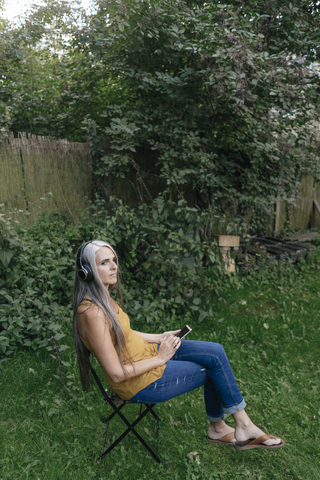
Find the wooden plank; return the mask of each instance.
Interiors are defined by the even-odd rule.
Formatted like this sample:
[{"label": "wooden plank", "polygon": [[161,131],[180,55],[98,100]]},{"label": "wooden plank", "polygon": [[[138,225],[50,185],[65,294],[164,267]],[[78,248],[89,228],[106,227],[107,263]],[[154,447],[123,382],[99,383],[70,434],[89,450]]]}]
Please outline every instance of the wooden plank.
[{"label": "wooden plank", "polygon": [[320,214],[320,206],[315,197],[314,195],[313,202],[314,204],[319,214]]},{"label": "wooden plank", "polygon": [[280,198],[278,197],[276,205],[276,209],[275,224],[274,231],[276,234],[279,230],[279,226],[280,210]]},{"label": "wooden plank", "polygon": [[314,188],[313,192],[312,205],[312,211],[311,224],[311,228],[314,228],[316,223],[316,209],[318,212],[319,215],[320,213],[320,207],[318,201],[317,203],[316,195],[316,191]]},{"label": "wooden plank", "polygon": [[213,238],[217,240],[219,246],[222,247],[239,247],[240,240],[240,236],[234,235],[221,235],[215,234],[217,235],[213,235]]},{"label": "wooden plank", "polygon": [[310,233],[300,234],[296,234],[289,236],[283,237],[284,240],[289,240],[292,242],[297,242],[301,243],[305,242],[309,242],[313,240],[320,235],[318,232],[308,232]]}]

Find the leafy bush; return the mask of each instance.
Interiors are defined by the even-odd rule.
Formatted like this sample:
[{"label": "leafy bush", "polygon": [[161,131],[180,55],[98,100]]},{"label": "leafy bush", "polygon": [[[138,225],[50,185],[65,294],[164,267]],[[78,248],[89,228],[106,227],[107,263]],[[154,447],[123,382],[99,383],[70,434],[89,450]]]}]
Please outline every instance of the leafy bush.
[{"label": "leafy bush", "polygon": [[[93,209],[91,219],[87,216],[76,226],[72,225],[66,215],[58,213],[41,217],[37,224],[27,227],[23,225],[14,226],[14,215],[8,216],[1,214],[2,226],[0,233],[0,312],[1,316],[0,337],[0,348],[2,353],[9,355],[20,345],[36,348],[43,347],[51,348],[50,340],[61,340],[65,328],[70,328],[71,306],[71,297],[74,269],[74,259],[77,249],[82,242],[95,238],[105,240],[114,245],[119,254],[127,308],[133,319],[140,320],[155,329],[174,323],[176,316],[182,316],[186,319],[195,314],[200,322],[208,315],[212,315],[212,311],[204,311],[201,306],[203,297],[216,291],[221,282],[221,269],[219,257],[207,240],[199,238],[207,220],[204,214],[193,208],[184,208],[182,216],[179,204],[164,202],[160,196],[151,206],[142,206],[136,211],[114,201],[108,209],[101,200]],[[66,346],[59,346],[60,352]]]},{"label": "leafy bush", "polygon": [[71,328],[71,297],[74,269],[74,260],[76,252],[81,243],[95,238],[107,241],[114,246],[119,254],[126,310],[137,327],[152,331],[177,327],[191,319],[200,323],[206,318],[214,318],[214,302],[221,299],[221,291],[232,285],[236,288],[247,282],[255,281],[263,285],[278,279],[293,277],[299,269],[305,268],[303,264],[296,268],[289,264],[267,269],[254,271],[243,277],[227,274],[224,269],[217,248],[206,234],[210,220],[209,214],[187,206],[182,202],[165,202],[161,196],[151,204],[141,206],[136,210],[125,206],[113,198],[109,206],[103,201],[98,201],[76,226],[71,224],[66,214],[58,213],[41,217],[36,225],[26,226],[19,224],[14,227],[14,215],[1,214],[0,244],[0,351],[7,359],[19,345],[34,348],[46,347],[63,364],[67,365],[59,354],[69,347],[59,342]]},{"label": "leafy bush", "polygon": [[221,285],[223,274],[220,258],[210,239],[206,238],[205,231],[208,221],[208,214],[197,209],[186,206],[184,201],[174,202],[167,202],[160,196],[149,205],[143,205],[136,209],[126,207],[119,201],[114,201],[107,210],[103,201],[97,206],[94,215],[95,225],[91,237],[104,239],[114,245],[120,258],[121,274],[124,285],[125,305],[133,320],[138,320],[154,329],[165,328],[175,324],[177,317],[189,318],[191,314],[200,321],[213,312],[202,310],[203,298],[213,294]]},{"label": "leafy bush", "polygon": [[[13,227],[14,215],[9,217],[1,213],[2,222],[0,234],[0,352],[9,355],[20,345],[36,348],[48,346],[51,341],[57,341],[64,337],[63,326],[70,323],[70,294],[72,282],[72,276],[74,249],[74,241],[81,242],[80,228],[70,225],[68,219],[62,215],[55,215],[42,217],[37,225],[29,228],[20,226]],[[60,344],[59,348],[62,352],[66,347]]]},{"label": "leafy bush", "polygon": [[[233,217],[250,216],[255,232],[268,229],[270,216],[278,197],[291,203],[299,193],[301,179],[308,174],[319,177],[317,111],[320,92],[318,78],[308,66],[314,60],[311,53],[298,41],[295,46],[285,27],[280,29],[278,19],[282,18],[289,29],[299,17],[299,26],[312,44],[314,38],[310,28],[319,12],[315,8],[312,15],[305,15],[304,7],[297,1],[284,6],[282,2],[210,2],[204,3],[176,1],[158,2],[115,2],[111,0],[99,5],[96,14],[91,17],[91,27],[79,32],[74,43],[75,51],[88,54],[88,76],[96,75],[96,86],[104,77],[110,80],[104,113],[90,116],[96,121],[98,134],[108,137],[108,147],[95,173],[108,177],[108,186],[124,178],[135,189],[140,202],[150,202],[156,190],[167,194],[166,198],[185,199],[188,205],[195,205],[207,212],[213,206]],[[302,64],[290,52],[307,56]],[[95,73],[91,70],[92,57],[97,59]]]}]

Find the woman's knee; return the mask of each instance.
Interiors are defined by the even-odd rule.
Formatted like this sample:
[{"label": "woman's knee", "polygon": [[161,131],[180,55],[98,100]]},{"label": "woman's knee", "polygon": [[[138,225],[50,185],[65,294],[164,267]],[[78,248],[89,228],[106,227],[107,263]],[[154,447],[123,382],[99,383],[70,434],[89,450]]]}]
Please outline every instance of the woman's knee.
[{"label": "woman's knee", "polygon": [[212,348],[212,354],[216,356],[217,358],[222,359],[227,359],[227,356],[223,346],[219,343],[212,343],[213,347]]},{"label": "woman's knee", "polygon": [[218,354],[225,355],[225,351],[223,347],[220,343],[216,343],[212,342],[212,347],[215,352],[216,353]]},{"label": "woman's knee", "polygon": [[173,360],[184,360],[188,361],[195,362],[202,364],[202,360],[205,361],[205,358],[211,357],[222,360],[227,359],[225,351],[222,345],[218,343],[207,341],[200,341],[186,340],[182,342],[182,343]]}]

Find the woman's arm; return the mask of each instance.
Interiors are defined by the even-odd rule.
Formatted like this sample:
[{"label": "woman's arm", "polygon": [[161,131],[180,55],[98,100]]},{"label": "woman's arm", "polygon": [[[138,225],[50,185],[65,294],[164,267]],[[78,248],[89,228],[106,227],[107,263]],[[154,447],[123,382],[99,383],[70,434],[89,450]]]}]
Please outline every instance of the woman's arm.
[{"label": "woman's arm", "polygon": [[134,330],[134,332],[138,334],[142,339],[148,343],[152,343],[159,344],[160,342],[160,340],[161,334],[150,334],[137,331]]},{"label": "woman's arm", "polygon": [[152,334],[144,333],[137,331],[135,331],[142,339],[148,343],[152,343],[161,344],[163,340],[167,337],[171,335],[175,335],[181,330],[177,330],[175,331],[165,332],[161,334]]},{"label": "woman's arm", "polygon": [[181,342],[177,337],[172,336],[167,336],[160,346],[157,356],[126,365],[122,368],[118,355],[111,338],[109,326],[105,319],[103,312],[97,307],[93,307],[78,316],[81,323],[81,331],[86,338],[90,345],[92,352],[97,359],[103,370],[110,377],[113,382],[118,383],[133,377],[140,375],[165,364],[174,354]]}]

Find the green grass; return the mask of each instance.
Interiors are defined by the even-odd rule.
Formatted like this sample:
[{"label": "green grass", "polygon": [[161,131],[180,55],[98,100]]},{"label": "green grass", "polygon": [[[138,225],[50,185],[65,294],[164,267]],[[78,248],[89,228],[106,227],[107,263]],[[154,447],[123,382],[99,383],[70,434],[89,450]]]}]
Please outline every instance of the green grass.
[{"label": "green grass", "polygon": [[[74,352],[71,347],[66,354],[75,378],[70,394],[53,375],[57,375],[57,365],[46,350],[36,351],[18,350],[10,361],[1,364],[0,445],[0,480],[27,479],[33,480],[66,479],[88,480],[93,479],[189,479],[246,479],[251,480],[274,479],[320,479],[320,459],[318,448],[320,425],[320,354],[320,270],[316,263],[278,274],[276,278],[262,274],[253,281],[242,280],[219,296],[208,299],[214,312],[214,319],[192,324],[191,338],[216,341],[223,344],[228,355],[240,388],[248,405],[247,411],[254,422],[267,432],[282,437],[287,445],[279,451],[252,450],[238,453],[233,447],[211,445],[206,440],[208,423],[205,417],[202,389],[197,390],[156,407],[162,421],[160,429],[160,455],[168,469],[164,470],[156,464],[131,434],[104,461],[96,462],[101,448],[104,426],[100,418],[105,417],[105,408],[97,389],[84,396],[80,389]],[[154,446],[154,420],[150,417],[145,420],[139,430]],[[123,426],[116,419],[110,428],[110,436],[117,434]],[[200,466],[190,457],[190,452],[199,452]],[[134,405],[127,408],[129,412],[140,408]],[[72,345],[70,334],[67,342]],[[231,417],[228,422],[234,424]]]}]

